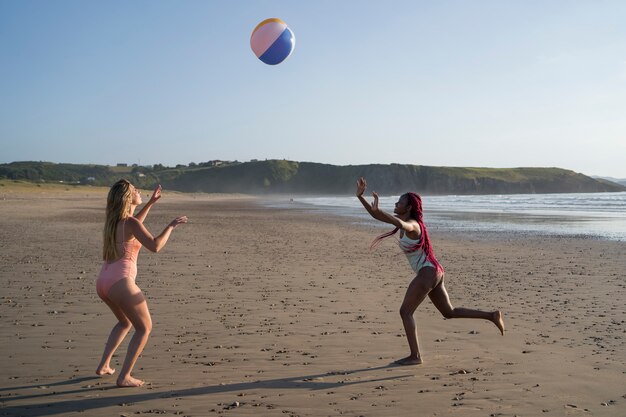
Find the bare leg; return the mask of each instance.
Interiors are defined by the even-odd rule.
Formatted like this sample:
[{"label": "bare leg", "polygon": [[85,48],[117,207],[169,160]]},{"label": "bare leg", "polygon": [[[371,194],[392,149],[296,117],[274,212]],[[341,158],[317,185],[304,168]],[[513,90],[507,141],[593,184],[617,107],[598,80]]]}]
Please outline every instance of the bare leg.
[{"label": "bare leg", "polygon": [[107,374],[112,375],[116,370],[110,367],[110,361],[114,353],[131,328],[131,323],[120,308],[113,303],[108,299],[102,299],[108,305],[115,315],[119,322],[113,327],[105,346],[101,361],[96,371],[97,376]]},{"label": "bare leg", "polygon": [[152,323],[151,318],[145,298],[138,286],[130,279],[123,279],[112,286],[108,295],[110,300],[121,309],[124,314],[132,324],[135,329],[135,332],[130,342],[124,363],[117,380],[117,385],[121,387],[127,387],[142,386],[144,382],[131,376],[132,370],[147,341],[152,328]]},{"label": "bare leg", "polygon": [[502,315],[500,311],[496,311],[488,312],[479,310],[464,308],[456,308],[451,305],[448,294],[445,287],[443,278],[440,283],[429,293],[429,297],[437,309],[441,312],[444,317],[449,319],[454,318],[469,318],[489,320],[495,324],[503,336],[505,330]]},{"label": "bare leg", "polygon": [[439,279],[434,268],[422,268],[409,285],[400,309],[400,313],[403,323],[410,350],[410,356],[394,362],[399,365],[415,365],[423,363],[420,353],[415,321],[413,315],[417,308],[429,293],[438,283]]}]

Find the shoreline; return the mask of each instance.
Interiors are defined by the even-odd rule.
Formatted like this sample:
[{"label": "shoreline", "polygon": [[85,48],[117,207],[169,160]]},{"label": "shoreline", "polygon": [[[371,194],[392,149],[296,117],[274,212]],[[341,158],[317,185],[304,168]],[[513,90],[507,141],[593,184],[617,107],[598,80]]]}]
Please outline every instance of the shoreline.
[{"label": "shoreline", "polygon": [[[465,210],[444,210],[437,208],[426,211],[425,220],[430,230],[439,230],[445,233],[455,233],[494,237],[498,234],[516,235],[522,238],[532,236],[550,238],[574,238],[621,242],[626,242],[626,217],[600,216],[595,213],[582,213],[565,212],[561,213],[512,211],[483,211],[472,208]],[[299,208],[312,213],[323,213],[349,219],[358,224],[383,226],[365,213],[358,204],[347,206],[345,200],[333,205],[325,203],[320,204],[295,200],[290,204],[286,198],[261,200],[269,208]],[[384,210],[391,211],[391,203],[387,200]],[[327,200],[333,197],[323,197]],[[569,231],[569,226],[575,230]]]},{"label": "shoreline", "polygon": [[[188,215],[191,223],[177,228],[167,246],[158,255],[141,250],[137,282],[146,295],[154,323],[154,330],[134,373],[149,382],[145,388],[113,389],[115,378],[93,376],[106,337],[115,320],[95,293],[93,282],[100,266],[101,223],[104,210],[102,196],[51,199],[29,194],[11,204],[0,204],[0,225],[5,233],[0,253],[1,271],[0,336],[9,342],[0,347],[4,359],[0,381],[0,415],[72,415],[86,412],[91,416],[168,414],[173,415],[355,415],[378,416],[419,415],[483,416],[488,415],[619,415],[625,404],[626,343],[623,339],[626,259],[624,244],[580,239],[479,239],[430,231],[438,258],[446,269],[446,285],[454,306],[502,309],[508,332],[503,338],[491,323],[474,320],[444,320],[427,299],[415,313],[425,364],[413,367],[388,366],[408,352],[397,310],[413,273],[391,239],[372,252],[366,250],[380,228],[366,225],[355,226],[345,219],[287,209],[268,209],[253,199],[192,199],[164,192],[145,224],[154,233],[177,215]],[[114,357],[119,370],[129,338]]]},{"label": "shoreline", "polygon": [[[542,230],[541,224],[549,226],[554,224],[596,222],[612,217],[596,217],[584,213],[576,214],[564,213],[492,212],[469,210],[465,211],[432,209],[427,212],[426,222],[430,230],[437,230],[441,233],[453,235],[471,235],[478,238],[492,239],[503,233],[521,238],[532,237],[564,239],[577,239],[622,242],[626,242],[626,235],[608,236],[599,231],[591,232],[578,231],[572,232],[565,232],[548,228]],[[330,214],[337,217],[351,219],[353,224],[375,225],[379,227],[385,227],[364,214],[358,214],[360,207],[355,205],[356,209],[346,213],[346,208],[314,204],[297,200],[304,198],[332,198],[332,196],[284,195],[257,195],[226,193],[188,193],[168,190],[164,193],[175,195],[177,199],[190,201],[201,200],[245,200],[256,201],[269,208],[280,209],[291,209],[298,208],[313,214]],[[0,201],[13,198],[24,199],[23,195],[37,195],[41,198],[62,199],[66,197],[72,199],[76,194],[86,197],[106,196],[109,187],[97,187],[86,185],[47,183],[36,183],[18,180],[6,180],[0,180]],[[616,230],[626,227],[626,220],[614,219]],[[147,202],[152,190],[141,190]],[[496,227],[501,223],[508,226],[501,230]],[[478,222],[475,227],[463,225],[474,222]],[[503,220],[499,223],[493,221],[494,217]],[[382,207],[388,211],[391,207]],[[522,225],[516,228],[510,225]],[[529,228],[529,224],[536,227]]]}]

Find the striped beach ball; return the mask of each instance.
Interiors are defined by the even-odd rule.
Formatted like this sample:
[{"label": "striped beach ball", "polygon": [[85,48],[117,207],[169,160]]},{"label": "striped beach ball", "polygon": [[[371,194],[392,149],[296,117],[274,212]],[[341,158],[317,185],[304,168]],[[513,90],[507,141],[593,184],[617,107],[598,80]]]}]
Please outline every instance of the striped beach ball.
[{"label": "striped beach ball", "polygon": [[255,27],[251,35],[250,44],[253,51],[258,58],[267,65],[275,65],[280,63],[286,59],[292,52],[295,46],[295,37],[292,31],[288,27],[286,23],[277,18],[271,18],[263,21]]}]

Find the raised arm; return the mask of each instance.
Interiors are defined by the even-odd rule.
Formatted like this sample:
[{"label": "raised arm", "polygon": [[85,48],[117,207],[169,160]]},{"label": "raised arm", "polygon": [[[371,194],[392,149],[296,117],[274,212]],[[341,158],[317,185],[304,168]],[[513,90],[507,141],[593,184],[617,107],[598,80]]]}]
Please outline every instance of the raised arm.
[{"label": "raised arm", "polygon": [[162,188],[159,183],[155,188],[155,189],[149,201],[144,206],[134,217],[142,223],[143,223],[150,209],[154,203],[159,200],[161,196],[161,192]]},{"label": "raised arm", "polygon": [[133,234],[139,241],[142,245],[152,252],[159,252],[166,244],[172,231],[177,225],[189,222],[186,216],[176,217],[158,236],[153,237],[140,220],[135,217],[130,217],[127,224],[128,224]]},{"label": "raised arm", "polygon": [[395,216],[384,211],[379,208],[379,197],[377,193],[373,191],[372,195],[374,199],[371,205],[363,196],[367,186],[366,180],[362,177],[357,182],[357,187],[356,196],[371,216],[375,219],[392,225],[407,232],[416,232],[420,233],[420,228],[416,221],[413,220],[409,221],[404,221]]}]

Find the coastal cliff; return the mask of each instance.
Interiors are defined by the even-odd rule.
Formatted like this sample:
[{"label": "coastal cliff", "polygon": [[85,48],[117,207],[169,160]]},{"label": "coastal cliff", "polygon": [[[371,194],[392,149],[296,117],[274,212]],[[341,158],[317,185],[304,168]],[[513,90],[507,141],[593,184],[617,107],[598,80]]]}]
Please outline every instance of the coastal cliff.
[{"label": "coastal cliff", "polygon": [[15,162],[8,164],[0,164],[0,178],[38,182],[62,182],[68,184],[110,185],[121,176],[127,178],[140,187],[149,188],[160,182],[165,188],[185,192],[272,194],[288,193],[293,194],[344,195],[353,193],[356,180],[362,176],[368,180],[369,190],[375,190],[388,195],[412,191],[424,194],[487,194],[615,192],[626,191],[626,187],[620,184],[559,168],[496,168],[440,167],[404,164],[338,165],[280,160],[241,162],[222,161],[166,167],[159,164],[150,167],[125,165],[113,167],[101,165],[73,164],[56,164],[48,162]]}]

